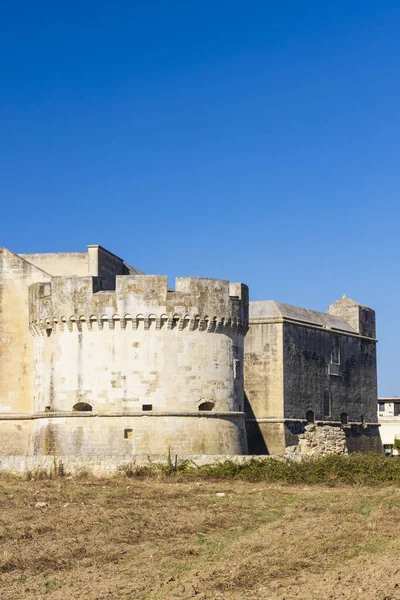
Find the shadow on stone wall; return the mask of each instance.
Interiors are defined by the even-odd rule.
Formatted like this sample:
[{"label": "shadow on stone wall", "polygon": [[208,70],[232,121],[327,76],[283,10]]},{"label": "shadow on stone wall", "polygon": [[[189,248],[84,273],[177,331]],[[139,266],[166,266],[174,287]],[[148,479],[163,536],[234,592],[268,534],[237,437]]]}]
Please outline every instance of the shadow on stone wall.
[{"label": "shadow on stone wall", "polygon": [[349,453],[356,452],[366,452],[371,451],[383,453],[383,448],[378,424],[376,425],[369,425],[365,427],[361,425],[350,425],[344,427],[346,438],[347,447]]},{"label": "shadow on stone wall", "polygon": [[246,415],[246,430],[248,446],[248,453],[252,455],[268,455],[269,453],[260,425],[257,421],[254,413],[248,400],[246,393],[244,395],[244,403]]}]

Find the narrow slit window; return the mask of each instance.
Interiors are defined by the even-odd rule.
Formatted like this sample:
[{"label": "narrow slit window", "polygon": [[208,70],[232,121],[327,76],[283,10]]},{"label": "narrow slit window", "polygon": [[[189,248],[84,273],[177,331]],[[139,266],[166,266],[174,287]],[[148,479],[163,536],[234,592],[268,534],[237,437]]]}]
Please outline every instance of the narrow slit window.
[{"label": "narrow slit window", "polygon": [[331,414],[331,403],[330,396],[328,392],[325,392],[323,398],[323,415],[327,417],[329,417]]},{"label": "narrow slit window", "polygon": [[241,364],[239,359],[234,359],[234,378],[236,379],[240,379],[241,375]]},{"label": "narrow slit window", "polygon": [[152,411],[153,407],[153,405],[151,404],[143,404],[142,407],[142,411]]},{"label": "narrow slit window", "polygon": [[340,340],[339,336],[335,335],[332,338],[331,360],[331,364],[336,365],[340,365]]}]

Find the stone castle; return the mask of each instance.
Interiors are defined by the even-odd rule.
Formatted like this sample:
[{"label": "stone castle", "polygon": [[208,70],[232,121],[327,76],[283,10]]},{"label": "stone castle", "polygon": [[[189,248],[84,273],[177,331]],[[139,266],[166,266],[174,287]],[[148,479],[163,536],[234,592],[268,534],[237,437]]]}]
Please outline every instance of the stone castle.
[{"label": "stone castle", "polygon": [[245,342],[245,382],[248,443],[250,452],[259,453],[284,454],[288,447],[297,446],[296,450],[309,452],[342,448],[347,451],[381,450],[376,408],[377,388],[375,311],[344,296],[329,307],[327,314],[272,301],[250,302],[250,325]]},{"label": "stone castle", "polygon": [[248,453],[284,454],[289,446],[312,452],[321,440],[345,440],[342,451],[379,448],[376,411],[376,387],[375,316],[372,310],[343,297],[324,314],[270,301],[250,303],[250,321],[247,285],[220,280],[191,277],[177,278],[174,291],[168,288],[166,276],[145,275],[101,246],[89,246],[86,253],[16,254],[4,248],[0,250],[0,455],[29,456],[81,456],[194,455],[244,455]]}]

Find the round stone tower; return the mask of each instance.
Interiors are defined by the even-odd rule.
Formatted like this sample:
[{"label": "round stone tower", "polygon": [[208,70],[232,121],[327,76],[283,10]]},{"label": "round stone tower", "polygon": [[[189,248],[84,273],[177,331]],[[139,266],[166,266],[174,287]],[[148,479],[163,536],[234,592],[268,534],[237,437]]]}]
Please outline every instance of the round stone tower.
[{"label": "round stone tower", "polygon": [[51,281],[30,286],[30,326],[35,339],[35,412],[43,417],[35,420],[32,452],[38,454],[110,454],[114,455],[141,454],[246,454],[243,404],[243,344],[248,325],[248,291],[246,286],[213,279],[177,278],[175,291],[170,291],[165,276],[127,275],[117,277],[114,291],[101,291],[101,281],[95,277],[53,277]]}]

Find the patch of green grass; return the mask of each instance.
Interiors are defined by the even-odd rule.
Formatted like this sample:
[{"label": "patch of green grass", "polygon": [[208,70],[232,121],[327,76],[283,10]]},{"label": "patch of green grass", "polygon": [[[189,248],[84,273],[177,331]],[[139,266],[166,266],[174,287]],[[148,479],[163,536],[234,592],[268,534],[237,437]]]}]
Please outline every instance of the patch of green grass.
[{"label": "patch of green grass", "polygon": [[59,582],[55,579],[50,579],[45,582],[45,594],[47,594],[51,593],[60,587],[60,582]]},{"label": "patch of green grass", "polygon": [[364,516],[369,517],[371,513],[372,509],[372,507],[366,502],[361,502],[359,506],[357,507],[357,511]]}]

